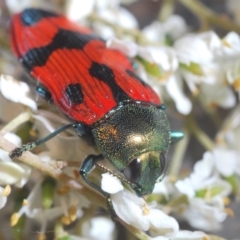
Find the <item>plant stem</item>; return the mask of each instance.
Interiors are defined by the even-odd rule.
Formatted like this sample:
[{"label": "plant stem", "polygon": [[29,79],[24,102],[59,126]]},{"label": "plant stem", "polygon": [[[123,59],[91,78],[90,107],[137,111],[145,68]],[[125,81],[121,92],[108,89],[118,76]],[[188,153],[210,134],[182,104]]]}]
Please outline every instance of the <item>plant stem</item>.
[{"label": "plant stem", "polygon": [[178,176],[182,165],[183,158],[187,148],[189,142],[190,136],[189,138],[189,133],[187,129],[184,129],[184,138],[176,145],[173,156],[171,161],[169,173],[170,177],[173,177],[173,179],[177,179]]},{"label": "plant stem", "polygon": [[134,38],[135,41],[144,45],[145,44],[155,44],[153,43],[148,41],[139,29],[135,28],[125,28],[120,26],[115,23],[113,23],[93,13],[93,14],[90,15],[89,20],[92,22],[99,22],[111,27],[114,31],[117,37],[121,39],[124,33]]},{"label": "plant stem", "polygon": [[0,130],[0,133],[3,133],[12,131],[22,124],[32,119],[32,114],[31,116],[30,112],[23,112],[11,121]]},{"label": "plant stem", "polygon": [[[71,189],[76,191],[83,195],[85,195],[89,200],[90,198],[92,203],[98,206],[105,207],[105,199],[94,191],[89,188],[85,187],[76,180],[75,179],[70,177],[66,174],[60,169],[58,164],[57,161],[52,161],[48,163],[42,161],[38,156],[33,154],[30,152],[24,152],[23,155],[18,158],[20,161],[39,170],[44,173],[60,181],[71,188]],[[17,147],[11,143],[8,141],[0,135],[0,149],[1,149],[8,152],[10,152]]]},{"label": "plant stem", "polygon": [[161,22],[166,20],[169,16],[173,14],[175,5],[175,0],[164,0],[161,5],[158,18]]},{"label": "plant stem", "polygon": [[215,143],[209,138],[207,134],[206,134],[200,129],[192,115],[191,113],[187,118],[187,126],[190,131],[197,139],[207,150],[212,151],[215,147]]},{"label": "plant stem", "polygon": [[209,23],[219,27],[228,31],[234,31],[238,33],[240,33],[240,26],[234,22],[226,16],[217,14],[203,4],[198,1],[194,0],[179,0],[181,3],[195,14],[197,15],[200,20],[202,19],[206,19],[208,22]]}]

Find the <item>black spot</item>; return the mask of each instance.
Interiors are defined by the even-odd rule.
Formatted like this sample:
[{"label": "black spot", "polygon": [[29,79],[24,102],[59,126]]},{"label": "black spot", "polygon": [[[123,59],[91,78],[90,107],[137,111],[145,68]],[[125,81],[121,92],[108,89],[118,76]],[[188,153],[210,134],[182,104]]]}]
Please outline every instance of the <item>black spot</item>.
[{"label": "black spot", "polygon": [[89,74],[93,77],[97,78],[97,79],[106,83],[110,88],[117,103],[118,102],[122,102],[127,100],[131,100],[131,99],[117,84],[112,70],[107,65],[96,63],[98,62],[93,62],[92,65],[89,70]]},{"label": "black spot", "polygon": [[38,9],[34,9],[30,8],[24,10],[21,15],[21,21],[24,26],[32,26],[38,22],[43,18],[52,17],[57,17],[58,15],[54,13],[47,11]]},{"label": "black spot", "polygon": [[132,71],[128,69],[126,71],[127,74],[133,78],[134,78],[140,82],[142,82],[140,83],[144,86],[148,86],[148,84],[146,83],[138,76]]},{"label": "black spot", "polygon": [[58,49],[78,49],[82,50],[86,44],[90,41],[94,39],[100,39],[94,35],[90,34],[82,34],[78,32],[59,29],[58,33],[55,36],[50,44],[46,46],[37,48],[34,48],[30,50],[23,56],[22,61],[22,63],[30,72],[34,67],[39,66],[44,66],[52,52],[53,52]]},{"label": "black spot", "polygon": [[83,102],[83,95],[82,91],[81,86],[78,82],[77,84],[70,84],[66,87],[65,92],[66,95],[70,102],[74,104],[79,104]]}]

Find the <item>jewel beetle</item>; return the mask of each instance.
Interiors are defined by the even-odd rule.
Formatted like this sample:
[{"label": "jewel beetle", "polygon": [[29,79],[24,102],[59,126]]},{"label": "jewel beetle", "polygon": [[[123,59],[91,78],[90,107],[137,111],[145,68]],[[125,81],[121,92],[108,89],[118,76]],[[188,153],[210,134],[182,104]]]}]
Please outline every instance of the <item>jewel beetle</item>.
[{"label": "jewel beetle", "polygon": [[85,137],[88,141],[97,146],[101,154],[87,156],[80,167],[80,173],[86,182],[107,197],[109,195],[87,177],[98,161],[106,159],[111,163],[119,174],[120,179],[128,183],[138,196],[148,195],[153,191],[154,185],[165,170],[165,156],[171,143],[178,142],[183,136],[183,132],[170,132],[170,125],[165,113],[165,108],[158,96],[150,86],[137,76],[130,60],[119,51],[107,48],[104,41],[99,37],[93,34],[91,30],[72,22],[62,15],[43,10],[30,8],[13,16],[11,24],[11,43],[13,52],[27,70],[42,85],[37,90],[39,94],[53,100],[60,110],[74,122],[66,125],[44,138],[16,149],[10,153],[11,158],[18,157],[25,151],[29,150],[53,137],[62,131],[72,127],[80,137]]}]

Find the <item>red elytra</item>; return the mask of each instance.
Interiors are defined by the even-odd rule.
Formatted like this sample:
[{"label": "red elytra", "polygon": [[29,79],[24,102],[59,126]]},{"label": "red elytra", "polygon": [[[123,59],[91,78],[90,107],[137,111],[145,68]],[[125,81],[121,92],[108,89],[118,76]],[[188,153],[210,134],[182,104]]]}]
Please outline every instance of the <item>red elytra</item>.
[{"label": "red elytra", "polygon": [[106,48],[105,42],[98,37],[92,34],[91,30],[72,22],[64,16],[38,9],[27,9],[21,13],[14,15],[11,25],[11,42],[15,54],[32,75],[44,85],[52,95],[53,100],[60,109],[73,120],[90,126],[101,119],[111,110],[117,107],[120,103],[130,101],[138,101],[160,105],[161,101],[152,88],[145,83],[136,75],[131,63],[127,57],[120,52],[116,50]]}]

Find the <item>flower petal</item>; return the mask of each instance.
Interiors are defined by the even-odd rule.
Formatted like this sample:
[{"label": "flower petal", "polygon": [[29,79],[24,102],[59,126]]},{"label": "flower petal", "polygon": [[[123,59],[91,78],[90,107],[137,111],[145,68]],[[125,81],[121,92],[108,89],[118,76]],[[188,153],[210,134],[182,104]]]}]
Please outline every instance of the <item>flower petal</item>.
[{"label": "flower petal", "polygon": [[172,217],[169,216],[163,212],[158,209],[151,209],[148,216],[149,220],[151,224],[150,230],[152,234],[153,232],[157,235],[162,235],[175,234],[178,232],[179,228],[178,222]]},{"label": "flower petal", "polygon": [[7,201],[7,197],[6,196],[2,196],[4,195],[2,194],[4,190],[4,188],[0,187],[0,209],[4,207]]},{"label": "flower petal", "polygon": [[71,20],[76,21],[80,19],[82,19],[88,16],[93,10],[95,1],[93,0],[82,1],[76,0],[69,0],[65,3],[67,3],[66,10],[66,14]]},{"label": "flower petal", "polygon": [[[22,178],[28,178],[29,174],[30,174],[28,170],[26,173],[26,167],[24,167],[19,164],[12,162],[0,162],[0,172],[1,170],[0,177],[0,183],[1,185],[5,185],[9,184],[9,185],[18,183],[18,182],[22,180]],[[25,180],[24,183],[26,182]]]},{"label": "flower petal", "polygon": [[29,97],[30,91],[30,89],[28,85],[24,82],[18,81],[12,77],[7,75],[1,75],[0,82],[0,89],[4,97],[11,101],[18,103],[21,103],[27,106],[33,110],[35,110],[37,109],[37,105],[35,101]]},{"label": "flower petal", "polygon": [[124,221],[130,225],[134,226],[135,227],[144,231],[148,230],[150,226],[150,223],[147,217],[143,215],[144,208],[146,204],[146,203],[142,198],[138,197],[134,194],[126,190],[124,190],[112,195],[111,196],[111,197],[114,209],[117,215]]},{"label": "flower petal", "polygon": [[122,183],[121,185],[121,181],[118,178],[114,177],[110,174],[108,173],[104,173],[103,175],[102,173],[102,177],[101,186],[102,190],[111,194],[114,194],[118,192],[123,190],[124,189]]}]

